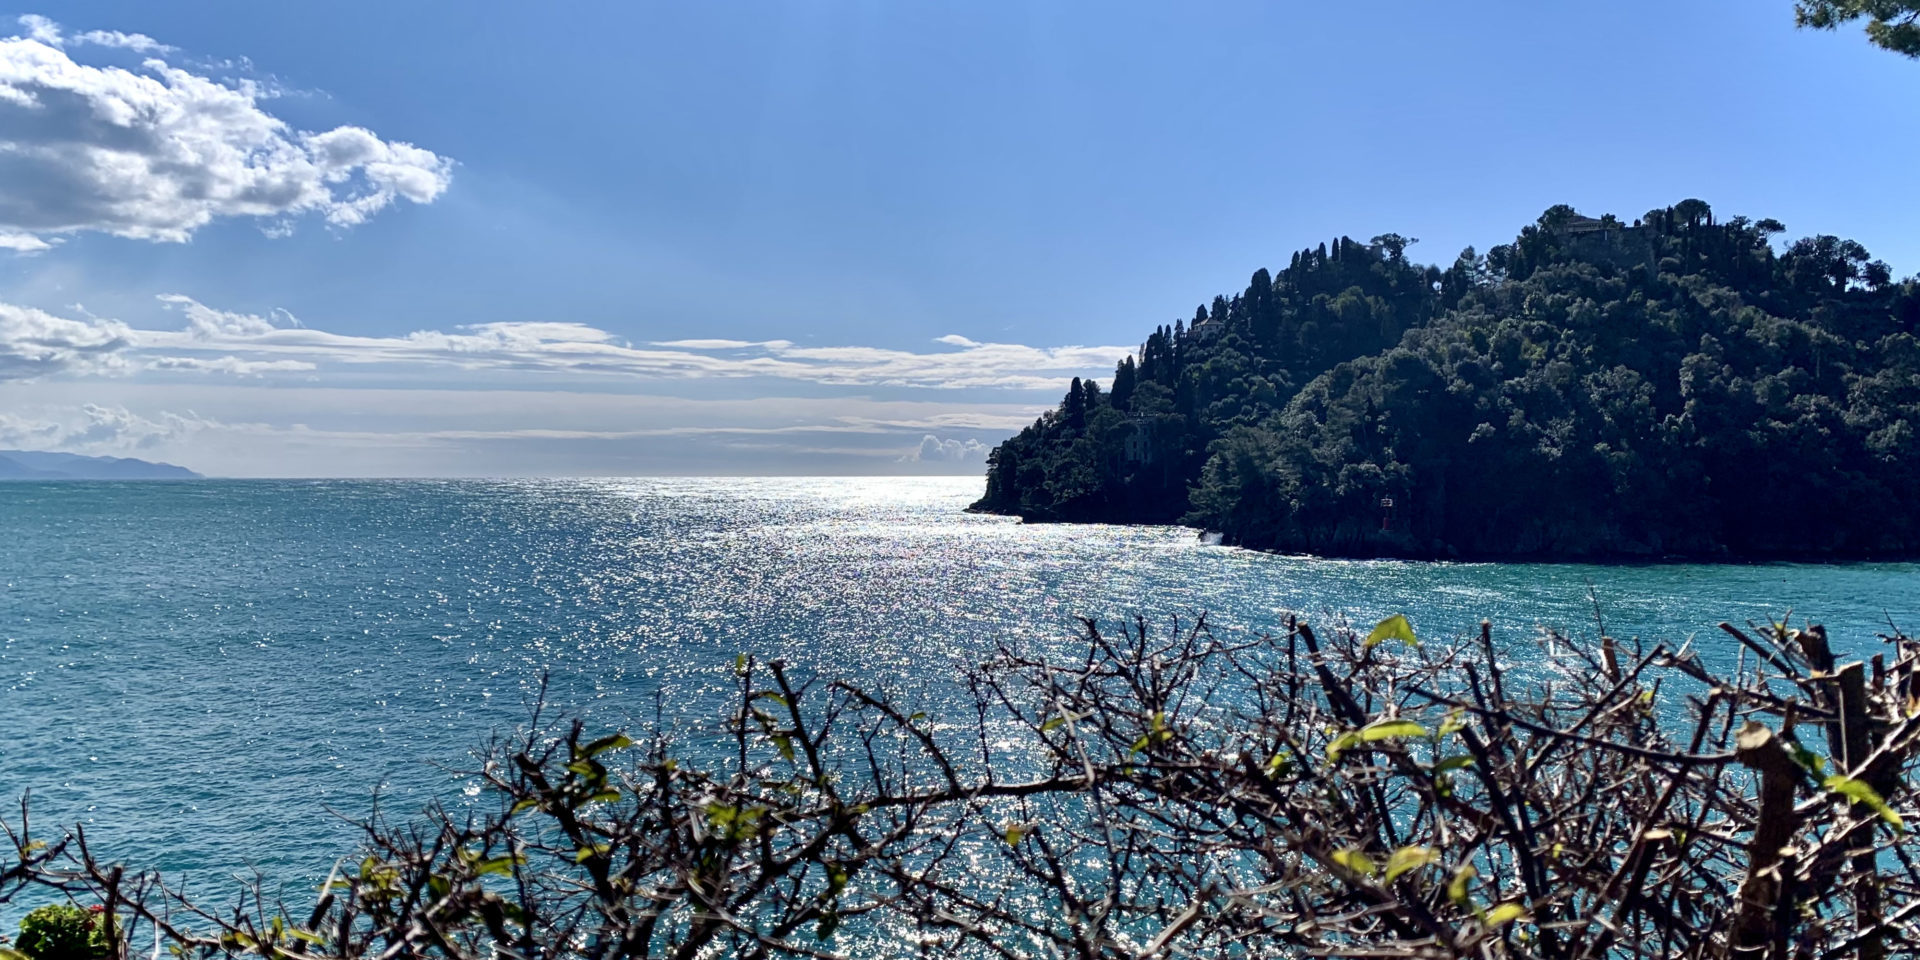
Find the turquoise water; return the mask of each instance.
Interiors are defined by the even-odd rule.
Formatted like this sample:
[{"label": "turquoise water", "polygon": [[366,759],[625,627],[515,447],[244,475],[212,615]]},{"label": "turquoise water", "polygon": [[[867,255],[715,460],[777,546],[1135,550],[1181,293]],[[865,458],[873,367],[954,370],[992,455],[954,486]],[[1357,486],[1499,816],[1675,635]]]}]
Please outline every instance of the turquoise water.
[{"label": "turquoise water", "polygon": [[109,856],[203,878],[255,868],[284,879],[320,876],[354,841],[352,829],[327,811],[363,815],[379,785],[386,809],[403,814],[435,796],[461,803],[472,785],[451,772],[489,734],[521,723],[543,672],[558,706],[613,725],[652,715],[656,695],[671,713],[689,714],[728,678],[735,654],[747,650],[892,689],[934,713],[953,699],[952,667],[1004,641],[1031,650],[1066,641],[1077,617],[1209,615],[1221,630],[1273,630],[1288,611],[1365,621],[1404,611],[1425,636],[1467,634],[1486,616],[1504,638],[1551,626],[1592,636],[1591,582],[1611,634],[1677,640],[1696,634],[1707,653],[1727,651],[1714,623],[1794,615],[1828,624],[1839,646],[1864,649],[1888,623],[1920,624],[1920,585],[1914,565],[1604,566],[1353,562],[1270,556],[1203,545],[1181,528],[1034,526],[961,512],[979,488],[976,479],[731,479],[490,482],[228,481],[0,484],[0,796],[31,790],[41,823],[80,821]]}]

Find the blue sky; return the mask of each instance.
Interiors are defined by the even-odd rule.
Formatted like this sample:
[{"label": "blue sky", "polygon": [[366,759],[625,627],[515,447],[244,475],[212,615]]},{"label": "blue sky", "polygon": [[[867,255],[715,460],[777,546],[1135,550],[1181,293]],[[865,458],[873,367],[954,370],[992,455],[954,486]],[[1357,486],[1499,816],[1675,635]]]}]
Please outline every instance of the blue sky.
[{"label": "blue sky", "polygon": [[1726,215],[1775,216],[1795,235],[1828,232],[1856,238],[1903,275],[1920,270],[1920,193],[1910,184],[1920,145],[1920,65],[1870,47],[1858,31],[1796,32],[1789,1],[1450,4],[837,2],[654,4],[65,2],[0,17],[0,193],[0,445],[162,458],[221,475],[414,475],[978,472],[983,451],[1053,402],[1068,377],[1100,375],[1147,331],[1323,238],[1394,231],[1422,239],[1413,256],[1446,263],[1464,246],[1500,243],[1554,202],[1628,217],[1696,195]]}]

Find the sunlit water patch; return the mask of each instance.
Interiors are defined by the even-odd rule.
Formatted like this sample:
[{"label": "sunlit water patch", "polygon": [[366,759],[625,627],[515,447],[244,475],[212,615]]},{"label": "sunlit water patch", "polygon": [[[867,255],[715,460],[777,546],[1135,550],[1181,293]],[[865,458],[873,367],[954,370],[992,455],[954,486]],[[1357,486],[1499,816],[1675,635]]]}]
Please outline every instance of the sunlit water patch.
[{"label": "sunlit water patch", "polygon": [[958,706],[953,668],[1005,644],[1031,651],[1069,644],[1080,616],[1190,620],[1204,610],[1219,631],[1274,631],[1290,612],[1363,623],[1404,611],[1427,637],[1465,636],[1487,617],[1500,637],[1525,637],[1545,625],[1590,637],[1597,632],[1593,595],[1610,634],[1695,642],[1710,655],[1731,655],[1714,623],[1794,615],[1827,623],[1840,645],[1864,648],[1875,632],[1920,622],[1913,565],[1603,566],[1359,562],[1271,556],[1206,545],[1187,529],[1033,525],[963,513],[976,479],[831,479],[386,482],[221,482],[0,484],[0,787],[9,795],[31,788],[42,822],[81,821],[112,856],[195,876],[256,868],[285,879],[320,876],[355,837],[327,808],[362,815],[376,786],[390,810],[414,809],[431,796],[462,803],[467,783],[451,773],[488,734],[520,724],[543,675],[557,707],[608,725],[631,723],[660,707],[686,724],[728,683],[735,656],[745,651],[886,688],[933,714]]}]

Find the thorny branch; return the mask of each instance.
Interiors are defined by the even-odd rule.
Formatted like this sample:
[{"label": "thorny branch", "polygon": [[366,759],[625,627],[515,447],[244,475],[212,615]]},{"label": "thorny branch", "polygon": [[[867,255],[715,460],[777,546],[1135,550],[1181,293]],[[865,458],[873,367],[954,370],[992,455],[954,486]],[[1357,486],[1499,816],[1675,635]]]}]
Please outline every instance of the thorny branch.
[{"label": "thorny branch", "polygon": [[1203,620],[1160,633],[1138,620],[1111,633],[1085,621],[1083,656],[1057,660],[1004,649],[960,678],[975,699],[968,717],[930,718],[878,690],[742,657],[730,706],[702,741],[677,742],[662,726],[639,738],[541,723],[483,749],[476,772],[499,803],[484,814],[434,807],[411,821],[366,820],[363,848],[300,910],[251,894],[219,909],[199,905],[148,874],[103,863],[79,831],[44,845],[31,837],[27,807],[4,825],[10,851],[0,863],[0,903],[35,889],[106,907],[119,955],[150,939],[186,955],[329,960],[607,958],[961,956],[1103,960],[1190,957],[1880,958],[1920,951],[1920,873],[1904,844],[1910,760],[1920,744],[1920,644],[1895,634],[1871,663],[1839,663],[1821,627],[1723,628],[1741,643],[1740,665],[1721,677],[1688,648],[1579,644],[1557,634],[1498,648],[1488,627],[1453,645],[1290,624],[1284,633],[1234,641],[1216,636]]}]

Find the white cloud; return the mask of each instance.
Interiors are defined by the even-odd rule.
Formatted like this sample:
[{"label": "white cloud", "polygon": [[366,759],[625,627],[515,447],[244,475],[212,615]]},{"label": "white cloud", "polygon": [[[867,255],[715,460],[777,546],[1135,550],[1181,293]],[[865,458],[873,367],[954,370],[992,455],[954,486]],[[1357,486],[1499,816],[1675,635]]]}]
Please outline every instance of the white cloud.
[{"label": "white cloud", "polygon": [[55,47],[64,46],[65,40],[59,25],[48,18],[40,15],[29,14],[18,17],[18,24],[26,31],[24,37]]},{"label": "white cloud", "polygon": [[934,342],[961,347],[976,347],[982,345],[966,337],[955,334],[950,334],[935,338]]},{"label": "white cloud", "polygon": [[794,345],[789,340],[750,341],[727,339],[684,339],[668,341],[653,341],[649,344],[654,346],[681,349],[711,351],[752,349],[750,348],[785,349]]},{"label": "white cloud", "polygon": [[105,30],[91,30],[71,38],[76,42],[106,47],[128,49],[143,55],[168,54],[175,52],[177,48],[160,42],[144,34]]},{"label": "white cloud", "polygon": [[989,448],[975,439],[960,440],[954,439],[943,439],[930,434],[924,435],[918,447],[902,459],[909,461],[924,462],[960,463],[984,460]]},{"label": "white cloud", "polygon": [[[384,140],[364,128],[347,126],[320,133],[296,130],[261,107],[271,92],[252,81],[221,82],[158,59],[172,49],[144,35],[99,30],[68,36],[45,17],[21,17],[22,35],[0,39],[0,247],[32,252],[75,232],[96,231],[136,239],[179,242],[217,217],[261,218],[270,231],[286,230],[294,218],[315,213],[337,226],[355,226],[399,199],[429,204],[448,188],[453,161],[411,144]],[[69,51],[78,45],[117,47],[148,55],[138,71],[76,62]]]},{"label": "white cloud", "polygon": [[[269,318],[214,309],[184,295],[168,294],[160,299],[189,319],[186,330],[127,330],[129,358],[190,357],[209,352],[248,361],[292,361],[312,365],[293,369],[364,368],[378,366],[517,372],[530,375],[611,377],[654,380],[714,378],[770,378],[828,385],[947,389],[968,388],[1059,389],[1074,377],[1106,374],[1130,348],[1116,346],[1044,348],[1013,344],[975,343],[961,349],[921,352],[862,346],[800,346],[788,340],[751,341],[724,339],[667,341],[635,346],[600,328],[573,322],[495,322],[385,336],[346,335],[302,326],[282,311]],[[175,362],[174,370],[192,366]]]},{"label": "white cloud", "polygon": [[93,454],[123,454],[145,450],[162,444],[180,441],[218,424],[196,416],[163,412],[151,418],[136,414],[123,407],[88,403],[72,409],[48,412],[37,418],[0,412],[0,448],[46,450]]},{"label": "white cloud", "polygon": [[881,430],[972,430],[1002,432],[1018,431],[1031,423],[1047,406],[1033,406],[980,408],[924,415],[908,418],[881,418],[854,416],[840,416],[839,421],[849,425]]},{"label": "white cloud", "polygon": [[53,47],[64,47],[72,45],[91,45],[127,49],[142,54],[162,54],[175,52],[176,48],[139,33],[127,33],[110,30],[93,30],[74,35],[67,35],[59,24],[42,15],[29,14],[17,17],[17,22],[25,32],[22,36]]},{"label": "white cloud", "polygon": [[257,315],[215,310],[183,295],[175,294],[163,294],[155,297],[160,301],[184,312],[188,319],[190,333],[203,339],[221,336],[251,336],[266,333],[276,328],[271,320]]},{"label": "white cloud", "polygon": [[76,320],[60,317],[35,309],[0,303],[0,381],[32,379],[56,374],[124,372],[130,365],[124,354],[130,345],[128,328],[119,322],[91,318]]},{"label": "white cloud", "polygon": [[251,361],[230,355],[214,358],[176,357],[160,357],[148,362],[147,366],[152,369],[223,373],[246,377],[260,376],[267,373],[308,371],[316,369],[316,365],[303,361],[289,360]]},{"label": "white cloud", "polygon": [[43,251],[51,248],[51,244],[31,234],[0,231],[0,249],[12,250],[21,253],[31,253]]},{"label": "white cloud", "polygon": [[457,376],[481,373],[627,380],[758,379],[797,381],[827,386],[927,389],[984,388],[1055,391],[1075,377],[1102,375],[1130,351],[1124,347],[1041,347],[979,342],[960,349],[923,352],[864,346],[799,346],[790,341],[692,340],[634,346],[603,329],[573,321],[497,322],[382,336],[340,334],[305,326],[284,310],[262,315],[216,309],[182,294],[164,294],[157,299],[187,320],[184,329],[139,328],[87,314],[75,320],[0,302],[0,381],[34,379],[55,375],[172,371],[221,372],[244,376],[292,372],[339,372],[384,367],[411,374],[438,368]]}]

